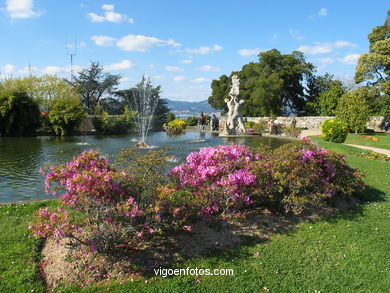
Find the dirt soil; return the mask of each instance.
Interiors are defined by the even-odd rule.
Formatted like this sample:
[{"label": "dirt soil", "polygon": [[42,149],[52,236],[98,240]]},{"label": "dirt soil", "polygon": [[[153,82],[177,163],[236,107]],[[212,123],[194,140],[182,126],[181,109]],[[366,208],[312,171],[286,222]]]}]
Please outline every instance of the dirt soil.
[{"label": "dirt soil", "polygon": [[277,215],[266,209],[258,209],[243,213],[227,220],[220,218],[212,218],[199,220],[193,223],[191,232],[185,231],[173,232],[135,249],[108,254],[85,251],[82,247],[74,243],[69,239],[63,239],[57,242],[51,239],[47,240],[42,252],[41,273],[46,282],[48,292],[59,286],[72,284],[83,287],[89,284],[108,282],[114,279],[123,282],[134,280],[141,275],[150,277],[154,277],[153,268],[168,267],[173,263],[179,263],[185,259],[198,255],[205,256],[245,244],[248,238],[261,242],[267,243],[275,233],[282,233],[293,229],[303,222],[318,220],[321,217],[333,216],[359,205],[359,201],[353,198],[347,200],[340,200],[332,207],[327,207],[316,213],[309,210],[300,215],[287,216]]}]

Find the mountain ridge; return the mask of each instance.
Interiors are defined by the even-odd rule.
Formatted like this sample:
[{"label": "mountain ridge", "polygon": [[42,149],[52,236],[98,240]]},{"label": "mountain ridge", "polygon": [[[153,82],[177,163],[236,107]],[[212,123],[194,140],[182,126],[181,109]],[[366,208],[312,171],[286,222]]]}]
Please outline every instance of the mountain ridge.
[{"label": "mountain ridge", "polygon": [[172,112],[177,116],[197,116],[202,112],[206,114],[215,113],[219,113],[220,111],[212,108],[208,103],[208,100],[205,100],[197,102],[179,101],[175,101],[167,99],[163,99],[167,102],[167,105],[171,112]]}]

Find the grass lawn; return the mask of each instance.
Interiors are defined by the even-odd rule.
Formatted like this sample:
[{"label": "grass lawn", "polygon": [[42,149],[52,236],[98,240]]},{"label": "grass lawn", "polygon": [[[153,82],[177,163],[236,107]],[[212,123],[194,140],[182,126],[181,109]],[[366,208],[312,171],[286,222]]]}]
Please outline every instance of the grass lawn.
[{"label": "grass lawn", "polygon": [[[345,142],[347,144],[354,144],[359,145],[368,146],[386,149],[390,149],[390,133],[376,133],[372,134],[349,134]],[[362,138],[362,136],[369,136],[374,137],[380,139],[379,141],[375,141],[367,138]]]},{"label": "grass lawn", "polygon": [[[106,285],[81,289],[73,288],[62,288],[59,292],[125,292],[342,292],[389,292],[390,278],[390,163],[386,162],[370,160],[347,154],[357,149],[343,145],[325,142],[315,138],[320,145],[332,151],[346,154],[350,165],[363,171],[366,175],[365,180],[372,188],[357,196],[371,200],[348,213],[313,223],[304,223],[297,229],[285,234],[277,234],[267,243],[259,243],[256,239],[248,238],[245,245],[232,250],[191,259],[177,265],[176,268],[228,268],[234,270],[234,276],[186,276],[165,278],[148,276],[124,284],[112,283]],[[39,280],[35,263],[40,258],[38,253],[40,242],[33,239],[27,231],[27,226],[34,210],[52,202],[0,206],[1,261],[0,268],[0,292],[45,292],[43,281]]]}]

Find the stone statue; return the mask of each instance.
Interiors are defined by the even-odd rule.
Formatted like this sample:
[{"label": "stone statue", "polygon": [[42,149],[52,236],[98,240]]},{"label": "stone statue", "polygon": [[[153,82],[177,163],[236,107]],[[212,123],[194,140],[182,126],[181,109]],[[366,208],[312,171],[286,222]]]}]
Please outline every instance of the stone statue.
[{"label": "stone statue", "polygon": [[240,107],[245,101],[239,98],[239,86],[240,82],[237,75],[233,75],[232,80],[232,87],[229,93],[230,99],[224,99],[228,107],[228,116],[224,131],[223,131],[222,135],[234,135],[240,133],[245,133],[245,128],[242,117],[239,111]]}]

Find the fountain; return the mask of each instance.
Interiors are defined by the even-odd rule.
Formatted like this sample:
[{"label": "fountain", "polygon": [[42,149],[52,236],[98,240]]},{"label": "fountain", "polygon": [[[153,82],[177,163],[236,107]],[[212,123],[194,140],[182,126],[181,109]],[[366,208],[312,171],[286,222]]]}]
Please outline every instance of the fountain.
[{"label": "fountain", "polygon": [[140,148],[147,148],[150,146],[146,143],[146,139],[149,129],[151,128],[151,124],[158,102],[159,98],[158,93],[158,88],[153,88],[149,78],[143,77],[140,83],[138,83],[136,87],[130,90],[130,99],[128,99],[128,103],[130,108],[134,113],[134,120],[137,127],[138,132],[139,136],[139,141],[135,145],[135,147]]}]

